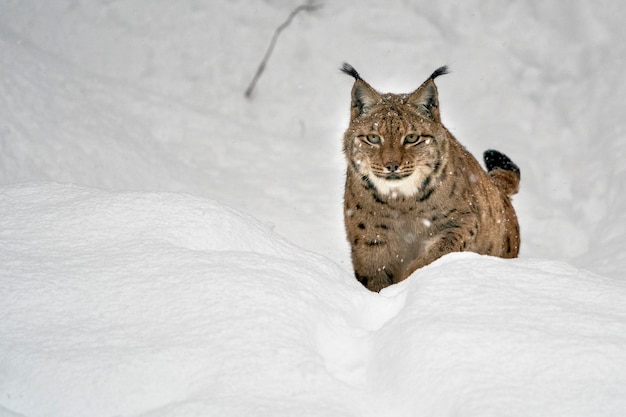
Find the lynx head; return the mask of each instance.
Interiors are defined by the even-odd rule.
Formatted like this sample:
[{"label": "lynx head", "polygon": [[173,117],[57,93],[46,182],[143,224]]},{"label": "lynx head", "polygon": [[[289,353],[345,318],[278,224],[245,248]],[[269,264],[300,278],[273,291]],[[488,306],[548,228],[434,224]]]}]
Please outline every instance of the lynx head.
[{"label": "lynx head", "polygon": [[434,79],[448,72],[447,66],[440,67],[416,90],[409,94],[381,94],[364,81],[353,67],[346,63],[340,69],[345,73],[354,77],[355,81],[352,89],[351,114],[350,124],[344,135],[343,149],[350,169],[374,186],[379,194],[412,196],[418,193],[429,176],[440,167],[441,159],[447,148],[447,138],[449,134],[441,123],[439,110],[438,95]]}]

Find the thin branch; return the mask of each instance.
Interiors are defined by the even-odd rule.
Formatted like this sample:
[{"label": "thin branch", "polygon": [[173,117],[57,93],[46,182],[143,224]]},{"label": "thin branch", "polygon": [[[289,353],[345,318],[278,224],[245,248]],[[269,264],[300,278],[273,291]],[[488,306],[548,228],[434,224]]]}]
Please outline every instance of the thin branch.
[{"label": "thin branch", "polygon": [[314,11],[320,8],[322,4],[314,4],[306,3],[308,4],[301,5],[295,8],[288,17],[275,31],[268,48],[250,84],[245,92],[245,97],[249,99],[258,80],[263,72],[276,44],[279,35],[291,22],[298,13],[302,11]]}]

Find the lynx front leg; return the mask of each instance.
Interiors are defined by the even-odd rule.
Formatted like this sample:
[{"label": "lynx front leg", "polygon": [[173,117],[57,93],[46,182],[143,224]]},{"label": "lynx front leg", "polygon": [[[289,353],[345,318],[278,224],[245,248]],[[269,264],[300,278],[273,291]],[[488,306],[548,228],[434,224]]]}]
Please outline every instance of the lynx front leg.
[{"label": "lynx front leg", "polygon": [[373,248],[360,248],[354,249],[352,254],[355,278],[369,290],[377,292],[388,286],[398,282],[397,275],[395,272],[395,266],[389,262],[389,255],[379,248],[379,250],[372,250]]},{"label": "lynx front leg", "polygon": [[372,291],[377,292],[397,281],[394,280],[394,274],[392,270],[385,265],[376,266],[374,265],[363,265],[362,263],[361,267],[355,269],[355,276],[359,282],[365,286],[368,289]]},{"label": "lynx front leg", "polygon": [[358,281],[362,284],[369,290],[375,292],[379,292],[383,289],[393,284],[392,280],[384,271],[381,273],[379,272],[373,275],[365,276],[361,275],[355,271],[355,275]]}]

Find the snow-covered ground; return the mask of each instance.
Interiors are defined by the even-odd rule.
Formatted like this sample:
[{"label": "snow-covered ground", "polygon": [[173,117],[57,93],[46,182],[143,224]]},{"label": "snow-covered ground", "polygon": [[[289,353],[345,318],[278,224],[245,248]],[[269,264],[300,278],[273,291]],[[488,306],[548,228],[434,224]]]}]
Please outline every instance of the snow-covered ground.
[{"label": "snow-covered ground", "polygon": [[[67,0],[32,2],[5,0],[0,7],[0,416],[515,416],[613,416],[626,414],[626,159],[625,6],[619,1],[527,1],[521,2],[327,1],[319,11],[300,13],[283,33],[251,100],[243,95],[276,28],[300,2],[288,0],[246,1],[153,0],[80,2]],[[343,60],[352,63],[366,80],[382,91],[407,92],[417,87],[438,65],[449,64],[453,73],[437,79],[444,123],[474,155],[493,147],[506,153],[522,168],[522,190],[514,199],[522,229],[521,258],[504,260],[465,253],[447,256],[380,294],[368,293],[352,276],[341,211],[344,164],[339,145],[347,121],[352,80],[337,70]]]}]

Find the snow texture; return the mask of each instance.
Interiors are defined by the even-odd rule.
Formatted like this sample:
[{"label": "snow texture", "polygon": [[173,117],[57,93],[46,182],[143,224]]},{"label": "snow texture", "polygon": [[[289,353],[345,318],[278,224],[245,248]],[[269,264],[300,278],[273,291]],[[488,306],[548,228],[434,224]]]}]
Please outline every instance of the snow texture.
[{"label": "snow texture", "polygon": [[[0,14],[0,417],[312,416],[614,416],[626,414],[626,173],[625,106],[623,5],[616,0],[558,2],[533,0],[506,3],[398,1],[325,2],[319,11],[300,13],[283,32],[250,101],[243,94],[276,28],[299,3],[291,0],[241,1],[163,1],[26,2],[7,0]],[[474,155],[492,147],[506,153],[522,170],[521,192],[514,199],[522,229],[521,258],[506,260],[465,253],[448,255],[378,294],[368,292],[353,277],[341,217],[344,162],[340,147],[348,116],[351,79],[337,69],[346,60],[370,83],[381,91],[409,92],[438,67],[448,63],[452,73],[437,79],[444,123]]]}]

